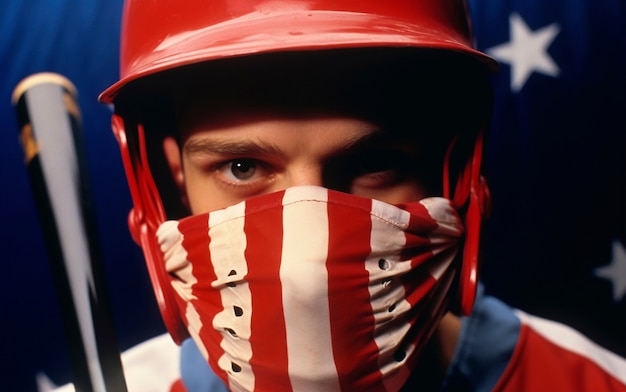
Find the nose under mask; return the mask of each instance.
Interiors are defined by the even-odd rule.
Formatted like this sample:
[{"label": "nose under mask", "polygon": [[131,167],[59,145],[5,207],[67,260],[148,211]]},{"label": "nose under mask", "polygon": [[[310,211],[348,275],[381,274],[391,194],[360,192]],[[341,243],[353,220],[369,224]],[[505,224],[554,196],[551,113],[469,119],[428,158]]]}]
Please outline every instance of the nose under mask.
[{"label": "nose under mask", "polygon": [[405,383],[415,364],[417,356],[450,303],[454,278],[460,266],[455,259],[463,233],[462,221],[448,199],[432,198],[396,206],[319,187],[303,186],[253,198],[222,210],[163,223],[157,234],[168,272],[175,277],[173,285],[185,324],[213,370],[232,391],[396,391]]}]

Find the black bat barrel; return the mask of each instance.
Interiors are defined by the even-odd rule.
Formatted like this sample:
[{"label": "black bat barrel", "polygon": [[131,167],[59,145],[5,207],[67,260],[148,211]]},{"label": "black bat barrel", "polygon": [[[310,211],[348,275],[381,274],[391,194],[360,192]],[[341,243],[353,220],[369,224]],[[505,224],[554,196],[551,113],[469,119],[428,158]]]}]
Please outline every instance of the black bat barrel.
[{"label": "black bat barrel", "polygon": [[112,313],[107,295],[95,217],[87,174],[80,113],[76,98],[77,92],[73,84],[63,76],[52,73],[41,73],[27,77],[16,86],[12,99],[16,111],[19,128],[19,138],[24,151],[26,165],[47,251],[50,266],[63,318],[76,391],[126,391],[126,385],[113,324]]}]

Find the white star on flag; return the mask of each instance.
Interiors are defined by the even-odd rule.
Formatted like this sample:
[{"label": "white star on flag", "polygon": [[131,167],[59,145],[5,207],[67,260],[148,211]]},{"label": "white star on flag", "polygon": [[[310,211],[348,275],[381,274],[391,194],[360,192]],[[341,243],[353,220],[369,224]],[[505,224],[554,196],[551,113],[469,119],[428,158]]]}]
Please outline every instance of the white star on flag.
[{"label": "white star on flag", "polygon": [[523,87],[533,71],[554,77],[559,75],[560,69],[547,52],[548,48],[560,31],[559,25],[554,23],[535,31],[531,31],[525,22],[517,13],[512,13],[509,18],[510,26],[510,41],[488,49],[487,53],[501,61],[510,64],[512,73],[511,78],[511,90],[518,93]]},{"label": "white star on flag", "polygon": [[626,295],[626,252],[622,243],[616,240],[612,244],[612,259],[611,264],[601,267],[595,269],[595,275],[608,280],[612,283],[614,300],[617,302]]}]

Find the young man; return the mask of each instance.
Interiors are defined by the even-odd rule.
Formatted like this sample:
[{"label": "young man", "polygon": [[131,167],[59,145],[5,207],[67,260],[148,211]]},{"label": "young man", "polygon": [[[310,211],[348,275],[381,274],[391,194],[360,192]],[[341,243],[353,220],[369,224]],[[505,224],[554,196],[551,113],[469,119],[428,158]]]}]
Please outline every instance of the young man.
[{"label": "young man", "polygon": [[[120,143],[134,204],[129,220],[133,237],[142,246],[166,326],[178,344],[191,335],[207,367],[194,360],[183,360],[183,376],[189,389],[217,378],[231,390],[379,391],[384,390],[626,390],[626,364],[566,328],[516,312],[476,290],[480,222],[489,209],[489,192],[481,173],[483,133],[489,116],[490,94],[485,75],[496,68],[493,60],[473,49],[465,2],[456,0],[386,1],[214,1],[130,1],[126,3],[122,41],[122,79],[102,94],[101,101],[115,104],[113,127]],[[185,342],[182,358],[191,358],[195,345]]]}]

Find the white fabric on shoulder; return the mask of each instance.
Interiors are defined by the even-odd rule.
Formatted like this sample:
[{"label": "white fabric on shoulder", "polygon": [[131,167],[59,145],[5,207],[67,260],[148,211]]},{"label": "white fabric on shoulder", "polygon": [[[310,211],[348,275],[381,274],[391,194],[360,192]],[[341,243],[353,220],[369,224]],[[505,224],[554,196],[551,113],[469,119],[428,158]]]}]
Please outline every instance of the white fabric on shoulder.
[{"label": "white fabric on shoulder", "polygon": [[[128,392],[169,392],[172,384],[180,378],[179,362],[180,358],[180,347],[175,344],[169,334],[163,334],[150,339],[135,346],[123,352],[121,358],[124,369]],[[67,384],[57,388],[49,389],[40,385],[39,392],[75,392],[73,384]]]}]

